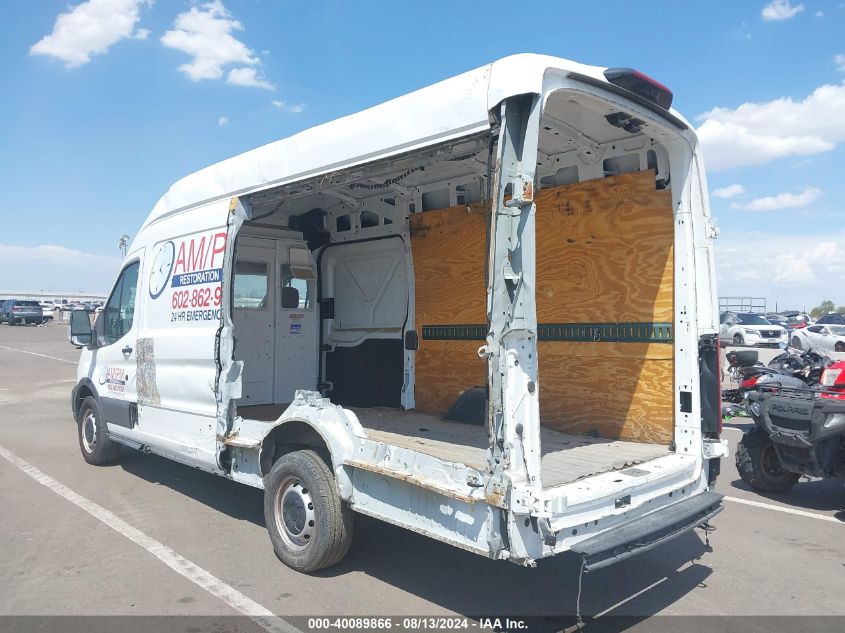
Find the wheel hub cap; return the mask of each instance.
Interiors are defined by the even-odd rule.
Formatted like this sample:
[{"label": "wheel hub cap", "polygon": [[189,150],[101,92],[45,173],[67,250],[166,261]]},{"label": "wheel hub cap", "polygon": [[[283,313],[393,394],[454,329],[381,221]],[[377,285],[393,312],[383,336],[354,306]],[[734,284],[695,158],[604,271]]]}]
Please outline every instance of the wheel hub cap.
[{"label": "wheel hub cap", "polygon": [[83,420],[82,437],[83,446],[88,453],[92,452],[96,443],[96,434],[97,430],[96,425],[96,419],[92,412],[89,411]]},{"label": "wheel hub cap", "polygon": [[277,526],[284,541],[291,549],[300,550],[305,548],[313,539],[316,529],[316,524],[313,500],[308,490],[298,479],[288,478],[282,483],[277,494],[275,509]]}]

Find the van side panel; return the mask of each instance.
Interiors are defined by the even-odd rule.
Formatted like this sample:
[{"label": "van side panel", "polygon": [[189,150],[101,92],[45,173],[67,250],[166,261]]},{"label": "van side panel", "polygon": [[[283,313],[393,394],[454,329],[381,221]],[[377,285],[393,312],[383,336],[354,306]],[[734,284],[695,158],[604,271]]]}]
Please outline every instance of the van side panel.
[{"label": "van side panel", "polygon": [[212,469],[216,467],[217,437],[217,415],[215,338],[221,322],[223,284],[229,279],[222,268],[227,239],[225,222],[228,210],[228,202],[221,202],[184,212],[147,226],[137,238],[147,245],[147,256],[140,275],[139,294],[141,320],[137,343],[138,426],[127,436],[149,446],[155,453],[165,449],[172,458]]},{"label": "van side panel", "polygon": [[[540,332],[540,408],[544,426],[581,434],[593,431],[604,437],[669,444],[674,434],[673,399],[673,352],[671,327],[663,327],[661,342],[605,342],[588,324],[643,323],[673,323],[673,253],[674,231],[670,191],[656,191],[653,171],[643,171],[541,190],[537,195],[537,309]],[[485,362],[475,354],[486,333],[486,297],[484,265],[488,213],[478,204],[411,215],[412,250],[416,277],[416,320],[420,338],[416,361],[416,398],[418,410],[442,414],[464,390],[485,384]],[[581,330],[554,328],[556,324],[580,324]]]}]

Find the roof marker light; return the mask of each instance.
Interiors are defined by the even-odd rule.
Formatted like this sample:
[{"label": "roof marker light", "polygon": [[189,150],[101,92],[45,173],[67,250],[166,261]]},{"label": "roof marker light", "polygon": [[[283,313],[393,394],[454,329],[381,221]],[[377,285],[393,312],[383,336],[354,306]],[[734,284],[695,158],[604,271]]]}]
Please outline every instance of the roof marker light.
[{"label": "roof marker light", "polygon": [[672,91],[662,84],[642,73],[632,68],[610,68],[604,71],[605,78],[611,83],[630,91],[654,103],[667,110],[671,107],[673,96]]}]

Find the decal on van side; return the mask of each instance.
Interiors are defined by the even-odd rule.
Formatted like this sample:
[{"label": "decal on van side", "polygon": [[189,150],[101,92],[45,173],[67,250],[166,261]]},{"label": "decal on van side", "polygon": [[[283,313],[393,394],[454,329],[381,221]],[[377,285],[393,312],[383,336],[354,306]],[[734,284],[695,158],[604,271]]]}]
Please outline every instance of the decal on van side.
[{"label": "decal on van side", "polygon": [[180,323],[214,321],[220,319],[223,290],[223,259],[225,254],[227,235],[225,231],[214,230],[195,234],[162,243],[155,254],[149,280],[149,292],[152,299],[156,300],[163,295],[166,302],[169,297],[171,311],[167,320],[171,323]]},{"label": "decal on van side", "polygon": [[109,394],[120,395],[124,395],[126,382],[126,373],[124,368],[118,367],[107,367],[106,372],[106,380],[107,390]]}]

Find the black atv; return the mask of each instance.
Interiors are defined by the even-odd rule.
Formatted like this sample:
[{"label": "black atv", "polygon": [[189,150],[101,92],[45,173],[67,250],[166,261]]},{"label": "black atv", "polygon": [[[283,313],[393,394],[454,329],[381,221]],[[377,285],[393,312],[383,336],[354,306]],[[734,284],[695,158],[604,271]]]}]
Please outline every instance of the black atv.
[{"label": "black atv", "polygon": [[845,483],[845,361],[827,365],[818,384],[797,386],[789,381],[769,381],[747,395],[749,408],[754,412],[755,427],[743,435],[736,452],[736,465],[742,480],[757,491],[778,493],[788,491],[802,475],[813,477],[834,477]]}]

